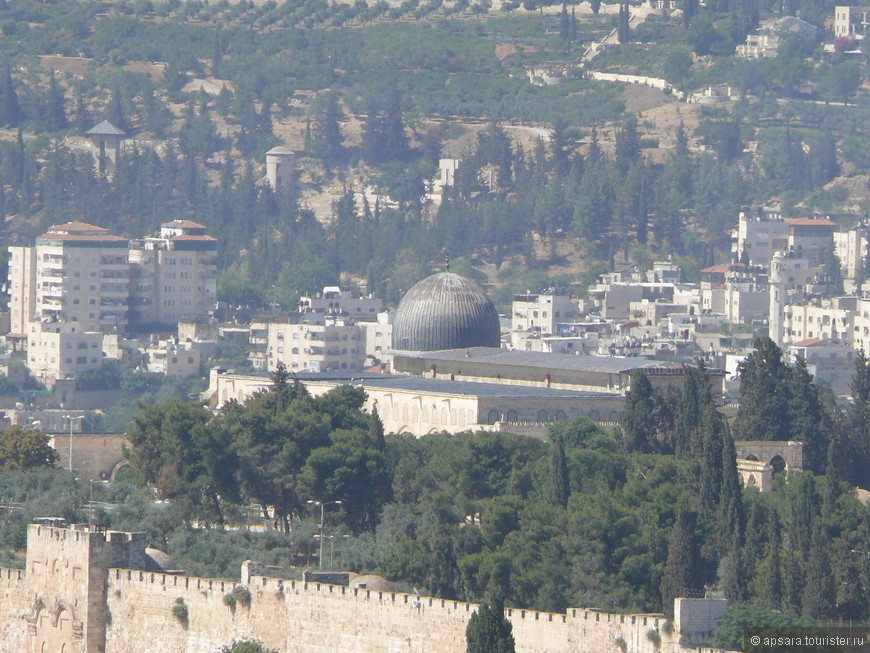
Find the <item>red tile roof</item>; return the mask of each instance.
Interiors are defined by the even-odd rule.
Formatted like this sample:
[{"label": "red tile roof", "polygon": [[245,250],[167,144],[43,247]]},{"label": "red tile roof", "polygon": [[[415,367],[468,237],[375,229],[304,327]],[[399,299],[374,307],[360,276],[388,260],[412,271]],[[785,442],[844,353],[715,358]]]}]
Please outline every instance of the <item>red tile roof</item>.
[{"label": "red tile roof", "polygon": [[836,227],[837,224],[827,219],[801,218],[786,218],[784,221],[793,226],[813,226]]},{"label": "red tile roof", "polygon": [[722,263],[700,270],[701,273],[715,274],[716,273],[725,274],[735,269],[742,270],[745,266],[745,264],[739,263]]},{"label": "red tile roof", "polygon": [[810,338],[798,342],[792,343],[791,347],[809,347],[818,344],[822,342],[822,340],[815,338]]}]

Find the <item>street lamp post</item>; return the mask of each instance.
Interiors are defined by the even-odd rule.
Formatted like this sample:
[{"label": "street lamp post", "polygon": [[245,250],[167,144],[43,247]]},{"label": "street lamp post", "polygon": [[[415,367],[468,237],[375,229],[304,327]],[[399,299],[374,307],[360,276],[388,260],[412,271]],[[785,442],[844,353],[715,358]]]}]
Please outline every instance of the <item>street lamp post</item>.
[{"label": "street lamp post", "polygon": [[73,470],[72,464],[73,442],[73,420],[84,420],[85,416],[83,415],[76,416],[68,415],[64,415],[63,418],[69,420],[69,461],[68,468],[71,473]]},{"label": "street lamp post", "polygon": [[310,505],[319,506],[321,511],[320,526],[320,534],[319,541],[320,539],[318,566],[319,570],[322,570],[323,548],[323,543],[325,507],[328,505],[341,505],[342,501],[338,500],[323,502],[313,500],[309,500],[306,502]]}]

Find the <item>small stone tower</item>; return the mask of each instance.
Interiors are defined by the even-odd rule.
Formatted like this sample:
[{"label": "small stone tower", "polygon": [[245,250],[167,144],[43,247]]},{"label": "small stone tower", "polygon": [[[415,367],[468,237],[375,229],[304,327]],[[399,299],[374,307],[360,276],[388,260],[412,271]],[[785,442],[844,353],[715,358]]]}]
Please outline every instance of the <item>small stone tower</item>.
[{"label": "small stone tower", "polygon": [[85,132],[85,136],[90,139],[97,151],[97,167],[100,174],[113,175],[116,170],[117,164],[120,159],[121,140],[126,136],[125,132],[106,121],[102,122]]},{"label": "small stone tower", "polygon": [[100,653],[105,651],[107,580],[109,567],[145,568],[145,534],[94,530],[85,525],[64,526],[60,519],[29,525],[26,565],[26,580],[31,598],[24,615],[28,642],[32,651],[65,651],[69,653]]},{"label": "small stone tower", "polygon": [[286,187],[292,186],[295,173],[295,154],[292,149],[282,146],[277,146],[266,152],[266,179],[268,184],[275,190]]}]

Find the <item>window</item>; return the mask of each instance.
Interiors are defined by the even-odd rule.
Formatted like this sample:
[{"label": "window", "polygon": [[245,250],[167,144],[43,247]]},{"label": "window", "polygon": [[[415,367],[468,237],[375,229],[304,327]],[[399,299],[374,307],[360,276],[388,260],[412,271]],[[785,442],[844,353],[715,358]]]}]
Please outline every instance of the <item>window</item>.
[{"label": "window", "polygon": [[76,358],[76,363],[79,364],[86,364],[87,362],[87,357],[85,356],[81,356]]}]

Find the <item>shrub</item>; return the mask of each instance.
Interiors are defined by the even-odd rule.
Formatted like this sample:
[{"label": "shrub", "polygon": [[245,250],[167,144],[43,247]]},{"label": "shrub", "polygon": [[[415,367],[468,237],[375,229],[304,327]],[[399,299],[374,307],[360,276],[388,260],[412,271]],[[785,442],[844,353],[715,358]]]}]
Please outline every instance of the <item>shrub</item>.
[{"label": "shrub", "polygon": [[185,627],[187,627],[189,615],[188,607],[182,597],[178,597],[172,606],[171,611],[174,617]]},{"label": "shrub", "polygon": [[657,649],[661,643],[661,637],[659,631],[652,629],[647,632],[647,638]]},{"label": "shrub", "polygon": [[616,646],[624,653],[626,653],[627,649],[627,644],[626,640],[622,637],[618,637],[615,641]]},{"label": "shrub", "polygon": [[223,603],[234,611],[237,604],[249,608],[251,603],[251,593],[245,586],[239,585],[234,588],[231,592],[224,595],[223,599]]}]

